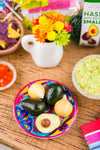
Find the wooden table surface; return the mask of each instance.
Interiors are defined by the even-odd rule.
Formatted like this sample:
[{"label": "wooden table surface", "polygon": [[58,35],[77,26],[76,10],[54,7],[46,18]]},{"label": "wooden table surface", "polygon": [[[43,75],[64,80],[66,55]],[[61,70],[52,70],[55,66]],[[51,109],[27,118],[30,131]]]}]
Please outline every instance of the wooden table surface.
[{"label": "wooden table surface", "polygon": [[[83,137],[80,126],[100,118],[100,101],[99,101],[88,99],[78,93],[78,92],[74,87],[72,81],[72,71],[75,64],[82,58],[88,55],[93,54],[100,54],[100,45],[99,47],[91,48],[81,47],[77,45],[72,42],[68,45],[68,46],[64,47],[64,55],[62,60],[58,66],[54,68],[47,69],[43,69],[36,66],[33,61],[30,55],[30,54],[23,50],[21,46],[17,49],[17,51],[9,55],[5,56],[0,56],[0,60],[8,61],[10,63],[16,68],[17,72],[17,79],[14,85],[10,88],[6,90],[2,91],[0,91],[0,143],[3,143],[10,146],[14,149],[23,150],[87,150],[89,149],[84,138]],[[78,107],[78,114],[75,122],[71,128],[63,135],[57,138],[53,139],[45,140],[41,139],[37,139],[28,135],[23,131],[20,128],[14,118],[13,111],[13,106],[14,100],[17,94],[21,88],[30,82],[39,79],[44,79],[44,78],[48,79],[52,79],[60,82],[68,87],[73,93],[76,99]],[[25,29],[25,34],[31,33],[31,31]]]}]

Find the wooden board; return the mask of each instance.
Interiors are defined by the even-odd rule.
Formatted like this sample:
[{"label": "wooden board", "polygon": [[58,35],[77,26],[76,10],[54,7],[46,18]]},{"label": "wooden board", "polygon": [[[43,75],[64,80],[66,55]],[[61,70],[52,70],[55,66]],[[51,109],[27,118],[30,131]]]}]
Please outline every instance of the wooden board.
[{"label": "wooden board", "polygon": [[[88,55],[93,54],[100,54],[100,46],[95,48],[81,47],[77,45],[72,42],[71,41],[69,45],[65,47],[64,48],[64,55],[62,60],[58,66],[54,68],[47,69],[43,69],[36,66],[33,61],[30,55],[30,54],[23,50],[21,46],[17,49],[17,51],[12,54],[5,56],[0,56],[0,60],[8,61],[12,64],[13,64],[17,71],[17,79],[14,85],[10,88],[4,91],[0,91],[0,142],[8,145],[14,148],[14,149],[23,150],[77,150],[87,150],[89,149],[83,137],[80,126],[100,118],[100,101],[93,100],[85,98],[84,96],[80,95],[74,87],[72,81],[72,71],[75,64],[82,58]],[[32,81],[39,79],[46,79],[44,78],[51,79],[52,79],[60,82],[68,87],[73,93],[76,99],[78,106],[78,115],[76,120],[74,124],[70,129],[70,130],[63,135],[57,138],[53,139],[45,140],[37,139],[28,135],[23,131],[20,128],[16,122],[14,118],[13,111],[13,106],[14,100],[17,94],[22,87]],[[31,33],[31,31],[25,29],[25,34],[27,34]]]}]

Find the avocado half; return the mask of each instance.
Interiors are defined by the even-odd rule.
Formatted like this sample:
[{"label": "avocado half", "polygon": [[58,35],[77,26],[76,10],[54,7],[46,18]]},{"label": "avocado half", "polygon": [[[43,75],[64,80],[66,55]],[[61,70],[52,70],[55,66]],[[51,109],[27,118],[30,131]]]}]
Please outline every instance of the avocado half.
[{"label": "avocado half", "polygon": [[93,24],[91,25],[90,26],[88,32],[90,36],[94,36],[98,35],[99,31],[97,26]]},{"label": "avocado half", "polygon": [[[60,125],[60,117],[54,114],[42,113],[44,114],[39,115],[36,120],[35,124],[38,130],[42,133],[49,133],[53,131],[59,127]],[[50,123],[51,124],[47,127],[44,127],[41,122],[42,122],[43,119],[49,119]]]}]

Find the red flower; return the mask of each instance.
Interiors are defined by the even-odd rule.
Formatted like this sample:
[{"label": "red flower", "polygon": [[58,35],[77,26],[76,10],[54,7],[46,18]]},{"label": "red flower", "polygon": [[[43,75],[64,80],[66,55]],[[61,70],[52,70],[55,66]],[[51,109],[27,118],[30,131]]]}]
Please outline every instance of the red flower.
[{"label": "red flower", "polygon": [[40,24],[39,23],[39,18],[38,18],[36,19],[35,19],[34,23],[33,21],[33,26]]},{"label": "red flower", "polygon": [[69,32],[73,31],[72,30],[72,26],[68,24],[70,23],[68,23],[66,24],[68,25],[64,27],[64,31],[65,30]]}]

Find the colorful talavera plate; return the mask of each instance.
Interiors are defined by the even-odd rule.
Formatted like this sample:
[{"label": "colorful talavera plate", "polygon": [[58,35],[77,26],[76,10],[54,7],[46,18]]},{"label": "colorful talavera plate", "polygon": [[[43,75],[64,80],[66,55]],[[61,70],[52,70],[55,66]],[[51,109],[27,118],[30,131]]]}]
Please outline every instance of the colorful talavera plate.
[{"label": "colorful talavera plate", "polygon": [[[21,90],[18,94],[14,102],[14,112],[15,118],[20,127],[28,134],[35,137],[44,139],[49,138],[54,138],[59,136],[66,132],[72,125],[74,122],[76,118],[77,112],[77,105],[74,97],[71,91],[65,86],[60,83],[58,84],[61,84],[64,88],[64,94],[66,94],[68,100],[72,103],[73,107],[73,111],[70,116],[69,116],[65,118],[60,118],[61,120],[61,126],[55,130],[53,132],[44,134],[44,133],[39,132],[35,125],[36,116],[33,116],[31,115],[26,111],[22,108],[21,103],[24,100],[22,99],[30,98],[28,94],[28,90],[31,85],[35,83],[41,83],[45,88],[45,89],[52,83],[58,83],[58,82],[51,80],[45,79],[41,79],[43,80],[38,80],[30,83],[21,89]],[[51,109],[47,109],[46,112],[50,113],[54,113],[54,111],[52,107]]]}]

